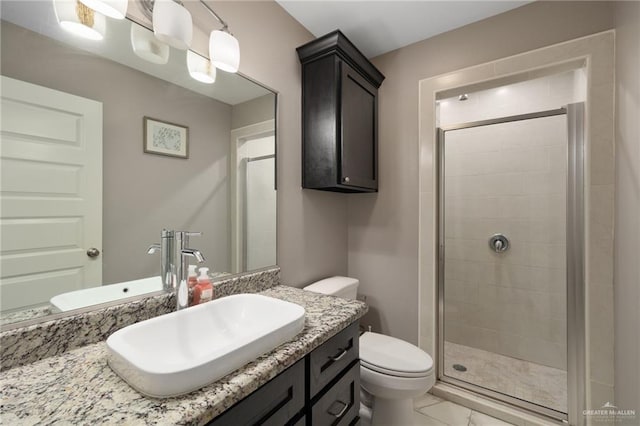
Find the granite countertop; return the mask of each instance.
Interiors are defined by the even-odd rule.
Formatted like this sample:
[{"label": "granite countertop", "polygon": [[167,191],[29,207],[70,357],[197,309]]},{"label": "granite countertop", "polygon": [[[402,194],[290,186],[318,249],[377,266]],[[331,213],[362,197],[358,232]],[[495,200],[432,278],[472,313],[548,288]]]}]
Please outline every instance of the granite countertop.
[{"label": "granite countertop", "polygon": [[0,374],[2,389],[1,401],[2,423],[14,425],[49,424],[125,424],[129,425],[166,424],[194,425],[205,424],[283,371],[351,323],[364,315],[367,309],[364,303],[325,296],[286,286],[279,285],[258,293],[299,304],[306,309],[306,320],[304,330],[291,341],[286,343],[212,384],[183,396],[165,399],[147,398],[131,388],[113,372],[106,362],[107,348],[104,342],[89,345],[21,367],[17,367]]}]

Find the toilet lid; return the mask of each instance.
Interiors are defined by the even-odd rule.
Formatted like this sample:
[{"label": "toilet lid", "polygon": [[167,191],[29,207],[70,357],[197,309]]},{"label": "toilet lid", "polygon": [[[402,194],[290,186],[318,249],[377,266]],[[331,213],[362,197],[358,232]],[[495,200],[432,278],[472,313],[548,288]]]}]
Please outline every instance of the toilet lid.
[{"label": "toilet lid", "polygon": [[359,338],[360,354],[361,364],[366,368],[386,374],[403,377],[420,377],[428,375],[433,368],[433,360],[427,353],[414,345],[402,340],[393,337],[371,332],[366,332]]}]

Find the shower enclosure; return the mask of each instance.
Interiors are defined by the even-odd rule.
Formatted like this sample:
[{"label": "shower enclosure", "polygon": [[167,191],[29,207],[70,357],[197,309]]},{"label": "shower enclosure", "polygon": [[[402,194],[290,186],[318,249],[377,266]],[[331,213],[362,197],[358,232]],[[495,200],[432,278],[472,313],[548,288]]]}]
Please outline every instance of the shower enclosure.
[{"label": "shower enclosure", "polygon": [[231,202],[233,219],[231,229],[232,272],[259,269],[276,263],[276,218],[277,214],[276,187],[276,154],[275,132],[271,121],[232,130],[231,164]]},{"label": "shower enclosure", "polygon": [[275,177],[275,154],[246,158],[245,171],[246,169],[245,185],[244,240],[244,263],[247,270],[253,270],[276,264],[276,200]]},{"label": "shower enclosure", "polygon": [[577,103],[558,109],[448,126],[438,129],[439,169],[439,378],[443,381],[557,419],[577,418],[584,405],[584,315],[583,238],[583,142],[582,127],[583,103]]}]

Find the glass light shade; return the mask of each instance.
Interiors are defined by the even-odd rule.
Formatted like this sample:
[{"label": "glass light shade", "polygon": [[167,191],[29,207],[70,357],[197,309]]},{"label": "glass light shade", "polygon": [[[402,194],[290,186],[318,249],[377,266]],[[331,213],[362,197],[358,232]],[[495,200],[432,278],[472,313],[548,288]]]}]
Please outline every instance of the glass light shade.
[{"label": "glass light shade", "polygon": [[155,0],[153,10],[153,22],[154,34],[159,40],[171,46],[181,50],[187,50],[191,44],[193,33],[193,25],[191,15],[187,9],[171,0]]},{"label": "glass light shade", "polygon": [[216,78],[216,69],[209,60],[189,50],[187,52],[187,65],[190,76],[194,79],[203,83],[210,84],[214,83]]},{"label": "glass light shade", "polygon": [[158,40],[151,31],[139,25],[132,22],[131,25],[131,42],[132,48],[135,54],[142,59],[155,64],[165,64],[168,62],[170,54],[170,47],[166,44]]},{"label": "glass light shade", "polygon": [[108,17],[118,19],[124,19],[126,15],[128,3],[128,0],[79,0],[84,4],[90,8]]},{"label": "glass light shade", "polygon": [[220,30],[215,30],[210,33],[209,50],[211,61],[216,67],[224,71],[234,73],[238,71],[239,67],[240,55],[239,44],[236,38],[227,32]]},{"label": "glass light shade", "polygon": [[54,8],[58,22],[62,28],[72,33],[81,37],[93,40],[102,40],[105,34],[106,20],[105,16],[97,12],[76,0],[54,0]]}]

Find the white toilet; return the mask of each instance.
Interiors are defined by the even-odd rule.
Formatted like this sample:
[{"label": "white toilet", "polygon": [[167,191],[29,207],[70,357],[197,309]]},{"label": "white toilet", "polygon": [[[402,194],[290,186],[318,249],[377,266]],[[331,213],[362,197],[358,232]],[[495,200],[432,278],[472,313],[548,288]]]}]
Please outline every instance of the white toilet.
[{"label": "white toilet", "polygon": [[[365,332],[359,338],[361,368],[362,403],[360,413],[363,424],[384,425],[413,425],[413,398],[423,394],[431,388],[435,382],[435,371],[432,358],[421,349],[403,340],[372,332]],[[309,291],[350,299],[356,299],[358,280],[353,278],[336,276],[319,281],[304,288]]]}]

